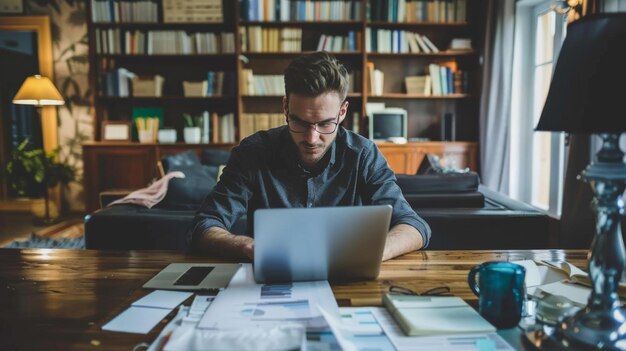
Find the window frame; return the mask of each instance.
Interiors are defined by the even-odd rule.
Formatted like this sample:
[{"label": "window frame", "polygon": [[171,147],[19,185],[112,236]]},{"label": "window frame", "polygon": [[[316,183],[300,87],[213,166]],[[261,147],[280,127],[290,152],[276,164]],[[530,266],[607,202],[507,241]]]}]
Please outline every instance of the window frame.
[{"label": "window frame", "polygon": [[[510,181],[511,196],[525,202],[540,207],[533,203],[533,136],[536,125],[533,117],[535,77],[535,68],[536,42],[535,33],[538,23],[539,16],[551,11],[553,1],[539,0],[520,0],[517,5],[515,47],[516,57],[514,64],[514,82],[511,121],[511,153],[519,155],[517,163],[512,157],[510,172],[511,176]],[[559,217],[562,209],[562,197],[565,167],[566,153],[564,133],[552,133],[550,139],[550,171],[549,186],[550,190],[548,207],[547,211],[555,217]],[[566,16],[556,13],[553,43],[552,74],[553,74],[565,34],[566,22]]]}]

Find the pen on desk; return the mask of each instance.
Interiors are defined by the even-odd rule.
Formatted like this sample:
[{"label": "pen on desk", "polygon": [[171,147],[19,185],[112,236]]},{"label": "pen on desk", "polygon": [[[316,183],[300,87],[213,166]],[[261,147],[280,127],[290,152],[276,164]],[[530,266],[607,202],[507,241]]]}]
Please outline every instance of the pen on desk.
[{"label": "pen on desk", "polygon": [[170,338],[172,334],[172,331],[169,331],[168,333],[164,335],[157,349],[159,351],[165,350],[164,349]]}]

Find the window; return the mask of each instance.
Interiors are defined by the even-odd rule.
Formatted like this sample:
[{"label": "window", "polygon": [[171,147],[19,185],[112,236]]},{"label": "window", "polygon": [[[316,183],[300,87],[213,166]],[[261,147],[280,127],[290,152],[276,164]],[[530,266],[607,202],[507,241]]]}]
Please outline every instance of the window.
[{"label": "window", "polygon": [[565,153],[563,134],[534,131],[540,117],[549,88],[553,71],[566,30],[565,17],[549,9],[552,1],[534,1],[528,0],[518,2],[517,14],[515,54],[514,63],[514,79],[511,130],[511,196],[546,210],[559,217],[561,209]]}]

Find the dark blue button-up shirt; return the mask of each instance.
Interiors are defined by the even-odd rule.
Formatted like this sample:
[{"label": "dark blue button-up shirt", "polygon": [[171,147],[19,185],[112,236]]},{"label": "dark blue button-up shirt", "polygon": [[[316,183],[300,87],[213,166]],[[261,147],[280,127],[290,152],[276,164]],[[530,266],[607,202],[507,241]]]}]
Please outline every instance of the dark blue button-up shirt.
[{"label": "dark blue button-up shirt", "polygon": [[393,207],[391,227],[401,223],[413,226],[422,234],[425,247],[428,243],[431,231],[426,222],[416,214],[407,202],[397,184],[395,175],[374,143],[366,138],[348,131],[340,127],[336,137],[325,157],[328,165],[320,171],[315,173],[308,172],[299,165],[296,146],[292,140],[287,127],[284,126],[266,131],[259,132],[241,141],[240,145],[233,149],[229,160],[218,183],[205,200],[195,218],[194,236],[200,235],[209,228],[214,226],[229,230],[242,215],[247,214],[247,233],[253,236],[253,216],[256,209],[265,208],[321,207],[336,206],[380,205],[388,204]]}]

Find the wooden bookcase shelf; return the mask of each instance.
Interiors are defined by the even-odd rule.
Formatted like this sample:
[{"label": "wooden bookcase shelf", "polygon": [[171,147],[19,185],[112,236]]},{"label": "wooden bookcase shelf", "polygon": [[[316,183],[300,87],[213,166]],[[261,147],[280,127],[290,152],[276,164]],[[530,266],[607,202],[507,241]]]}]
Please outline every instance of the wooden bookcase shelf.
[{"label": "wooden bookcase shelf", "polygon": [[463,99],[471,97],[470,95],[464,94],[433,95],[408,94],[404,93],[387,93],[382,95],[368,95],[368,99],[408,99],[431,100],[448,100]]},{"label": "wooden bookcase shelf", "polygon": [[[254,58],[294,58],[303,54],[308,53],[315,52],[313,51],[302,51],[298,52],[241,52],[241,54],[251,59]],[[339,59],[343,57],[360,57],[364,54],[358,51],[341,51],[337,52],[329,52]]]},{"label": "wooden bookcase shelf", "polygon": [[[96,152],[101,158],[105,154],[127,153],[134,155],[131,148],[152,148],[150,159],[156,161],[164,149],[168,152],[190,148],[198,150],[202,147],[231,147],[241,140],[242,117],[246,114],[281,113],[281,95],[246,95],[239,86],[244,70],[251,69],[255,77],[266,75],[282,75],[290,61],[302,53],[315,51],[321,36],[343,36],[345,41],[353,41],[355,50],[343,49],[332,53],[352,72],[355,83],[348,97],[350,108],[343,126],[368,137],[367,103],[385,103],[387,107],[403,107],[408,113],[408,138],[431,139],[429,150],[444,156],[443,150],[453,144],[440,140],[440,122],[445,114],[454,114],[456,122],[456,139],[455,150],[465,150],[460,165],[477,166],[476,153],[478,134],[478,118],[481,87],[483,42],[486,20],[486,0],[453,0],[446,3],[466,3],[466,20],[403,22],[371,20],[366,11],[368,4],[378,0],[342,0],[347,3],[358,3],[360,11],[353,19],[336,21],[250,21],[240,15],[244,1],[222,0],[223,21],[219,23],[165,23],[162,0],[157,0],[158,22],[94,23],[91,17],[91,1],[87,2],[89,46],[90,76],[90,87],[94,91],[95,121],[94,125],[96,140],[84,150],[87,154]],[[235,143],[194,145],[178,144],[165,147],[135,143],[113,144],[101,141],[101,122],[108,120],[122,121],[131,120],[134,107],[163,108],[164,124],[178,130],[178,140],[182,140],[183,114],[197,115],[207,111],[221,115],[232,113],[234,117]],[[147,41],[148,31],[152,36],[163,31],[176,32],[178,37],[188,36],[194,46],[196,34],[213,33],[219,37],[223,32],[234,37],[234,52],[203,54],[118,54],[127,51],[124,40],[132,40],[129,46],[136,45],[135,37],[139,32]],[[426,96],[406,93],[405,77],[425,74],[429,64],[450,64],[467,73],[464,83],[467,90],[457,94]],[[118,68],[124,68],[141,76],[164,76],[162,97],[119,97],[103,96],[102,76]],[[438,53],[390,53],[368,52],[366,33],[377,30],[404,31],[426,36],[440,49]],[[297,31],[301,37],[301,48],[296,52],[255,52],[243,48],[245,31],[250,27],[259,27],[263,31]],[[234,86],[231,96],[185,97],[183,93],[183,81],[196,82],[207,79],[207,72],[229,72]],[[374,95],[369,92],[370,78],[368,72],[368,62],[384,73],[383,95]],[[398,157],[399,150],[406,149],[407,154],[415,154],[416,146],[391,145],[380,147],[390,162]],[[447,51],[453,38],[471,38],[472,51]],[[110,187],[129,188],[136,184],[96,183],[89,181],[93,189],[86,187],[86,191],[98,192]],[[85,178],[91,177],[106,161],[92,163],[85,162]],[[111,39],[118,40],[117,51],[105,52],[103,42]],[[398,172],[411,172],[417,165],[399,166],[393,168]],[[407,157],[408,162],[420,162],[421,157]],[[423,0],[429,3],[447,1],[441,0]],[[88,203],[95,204],[91,193]],[[266,0],[257,0],[260,5]],[[152,42],[152,46],[163,43]]]},{"label": "wooden bookcase shelf", "polygon": [[148,97],[112,97],[100,96],[95,99],[100,101],[113,102],[120,102],[137,103],[148,102],[152,103],[162,101],[187,101],[191,102],[196,101],[232,101],[236,98],[233,96],[213,96],[197,97],[175,96]]},{"label": "wooden bookcase shelf", "polygon": [[367,53],[367,56],[371,58],[388,58],[393,57],[416,58],[421,58],[419,57],[428,58],[435,58],[439,57],[452,58],[466,56],[476,56],[478,53],[474,50],[467,51],[459,51],[455,52],[451,51],[444,51],[433,53],[381,53],[373,52]]},{"label": "wooden bookcase shelf", "polygon": [[198,59],[234,59],[236,53],[224,53],[220,54],[182,54],[178,55],[170,54],[108,54],[97,55],[102,59],[132,60],[157,60],[161,59],[170,60]]},{"label": "wooden bookcase shelf", "polygon": [[366,21],[366,25],[376,27],[402,28],[403,29],[408,28],[431,27],[469,27],[471,23],[465,22],[399,22],[377,21]]},{"label": "wooden bookcase shelf", "polygon": [[363,25],[363,21],[239,21],[239,26],[250,26],[273,27],[300,27],[298,28],[307,27],[326,27],[330,26],[337,27],[359,27]]}]

